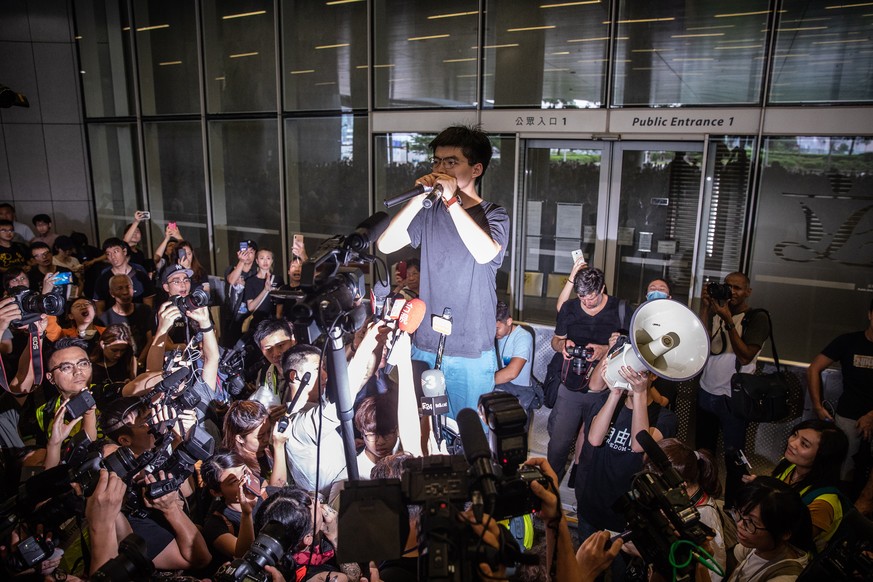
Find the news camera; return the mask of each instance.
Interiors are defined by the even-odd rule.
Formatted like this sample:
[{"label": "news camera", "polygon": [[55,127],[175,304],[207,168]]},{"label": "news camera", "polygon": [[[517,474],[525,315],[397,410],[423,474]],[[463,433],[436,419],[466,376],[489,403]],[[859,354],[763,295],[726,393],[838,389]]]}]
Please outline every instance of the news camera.
[{"label": "news camera", "polygon": [[410,505],[422,506],[418,537],[426,548],[419,560],[419,578],[430,580],[471,580],[477,575],[478,564],[486,562],[496,569],[500,564],[536,563],[536,557],[524,554],[507,530],[502,530],[501,550],[485,545],[457,516],[470,501],[475,515],[481,520],[486,512],[495,521],[527,514],[539,508],[539,499],[530,490],[531,482],[536,481],[546,488],[556,488],[536,467],[523,465],[527,453],[527,436],[523,429],[526,415],[516,399],[508,394],[495,393],[480,397],[480,410],[490,429],[490,445],[484,434],[478,415],[472,409],[462,409],[457,416],[464,455],[434,455],[406,460],[401,479],[383,479],[368,481],[350,481],[342,493],[339,517],[338,559],[342,562],[398,559],[407,539],[404,534],[405,508]]},{"label": "news camera", "polygon": [[271,302],[285,304],[283,316],[293,324],[297,340],[311,344],[335,325],[339,325],[344,332],[352,333],[362,326],[367,316],[361,301],[366,294],[364,273],[350,263],[369,263],[378,259],[368,253],[369,247],[386,229],[390,221],[387,213],[379,212],[366,219],[348,236],[337,235],[325,241],[301,267],[301,286],[294,290],[274,290],[270,292]]},{"label": "news camera", "polygon": [[[712,537],[715,533],[700,520],[700,514],[688,496],[683,479],[648,432],[640,431],[635,437],[659,472],[643,471],[635,476],[632,489],[612,505],[615,511],[624,515],[628,525],[628,529],[619,536],[626,541],[632,541],[646,564],[651,564],[657,572],[665,576],[673,574],[675,580],[694,580],[695,560],[689,559],[691,550],[685,547],[679,548],[676,543],[685,540],[696,546],[702,546],[708,537]],[[675,570],[671,560],[687,566]]]}]

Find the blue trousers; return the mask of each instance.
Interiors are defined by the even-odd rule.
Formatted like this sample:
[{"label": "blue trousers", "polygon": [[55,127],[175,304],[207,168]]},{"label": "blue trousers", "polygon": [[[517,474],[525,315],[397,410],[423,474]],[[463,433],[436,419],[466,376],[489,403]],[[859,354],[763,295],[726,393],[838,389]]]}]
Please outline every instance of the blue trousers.
[{"label": "blue trousers", "polygon": [[[477,410],[478,400],[481,395],[491,392],[494,387],[494,376],[497,366],[495,351],[493,349],[484,351],[479,358],[469,358],[443,355],[441,370],[445,376],[449,407],[449,416],[455,420],[458,412],[464,408],[471,408]],[[433,367],[436,357],[435,353],[422,350],[412,345],[412,359],[424,362],[429,368]]]}]

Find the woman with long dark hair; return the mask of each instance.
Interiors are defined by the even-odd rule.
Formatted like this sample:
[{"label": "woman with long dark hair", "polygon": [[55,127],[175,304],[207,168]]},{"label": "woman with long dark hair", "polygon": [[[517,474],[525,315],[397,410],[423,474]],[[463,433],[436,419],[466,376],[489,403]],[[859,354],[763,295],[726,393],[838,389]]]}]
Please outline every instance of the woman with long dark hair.
[{"label": "woman with long dark hair", "polygon": [[812,523],[812,531],[818,550],[822,550],[841,523],[843,512],[842,505],[837,487],[840,482],[840,470],[848,450],[848,439],[844,432],[833,423],[816,419],[809,419],[796,425],[788,439],[783,459],[778,463],[772,475],[790,486],[801,495],[810,512]]},{"label": "woman with long dark hair", "polygon": [[196,257],[191,243],[185,240],[181,240],[175,246],[170,256],[170,260],[171,264],[178,264],[192,271],[191,280],[191,288],[200,287],[208,293],[210,289],[208,279],[208,273]]},{"label": "woman with long dark hair", "polygon": [[253,512],[264,496],[263,481],[250,470],[245,461],[240,455],[230,452],[220,453],[214,455],[202,464],[201,475],[208,490],[217,498],[203,524],[203,535],[213,554],[216,568],[222,562],[242,557],[254,541]]},{"label": "woman with long dark hair", "polygon": [[287,464],[285,454],[285,443],[290,436],[290,428],[287,434],[279,431],[277,426],[272,425],[267,409],[258,401],[236,401],[230,405],[224,418],[222,449],[235,453],[241,457],[252,473],[268,478],[270,486],[284,486],[287,480]]},{"label": "woman with long dark hair", "polygon": [[257,252],[255,261],[257,268],[256,275],[249,278],[245,281],[244,298],[249,312],[253,316],[249,327],[253,329],[261,321],[269,317],[272,311],[272,303],[268,296],[270,291],[278,287],[278,283],[273,273],[273,252],[267,249],[261,249]]}]

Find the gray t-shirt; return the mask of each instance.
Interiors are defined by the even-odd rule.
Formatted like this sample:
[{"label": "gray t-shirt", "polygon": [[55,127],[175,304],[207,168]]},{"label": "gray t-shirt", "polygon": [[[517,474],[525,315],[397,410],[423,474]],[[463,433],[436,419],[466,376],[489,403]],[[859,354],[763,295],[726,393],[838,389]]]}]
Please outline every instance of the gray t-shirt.
[{"label": "gray t-shirt", "polygon": [[[502,248],[491,262],[479,265],[465,246],[444,204],[435,204],[429,209],[422,209],[415,217],[408,228],[411,245],[416,248],[421,247],[421,265],[420,298],[426,303],[428,314],[441,314],[446,306],[452,308],[453,322],[452,334],[445,342],[445,356],[476,358],[494,347],[496,312],[496,273],[503,260],[509,235],[509,218],[504,208],[490,202],[485,201],[466,210],[473,219]],[[436,352],[439,335],[432,330],[428,316],[414,335],[414,344],[421,350]]]}]

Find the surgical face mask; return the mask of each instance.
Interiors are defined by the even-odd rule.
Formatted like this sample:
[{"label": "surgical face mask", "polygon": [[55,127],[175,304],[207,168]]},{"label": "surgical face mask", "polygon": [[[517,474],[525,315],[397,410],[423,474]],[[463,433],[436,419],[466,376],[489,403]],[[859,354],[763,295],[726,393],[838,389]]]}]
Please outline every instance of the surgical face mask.
[{"label": "surgical face mask", "polygon": [[668,298],[667,293],[658,290],[654,290],[647,293],[646,298],[647,301],[657,299],[664,299]]}]

